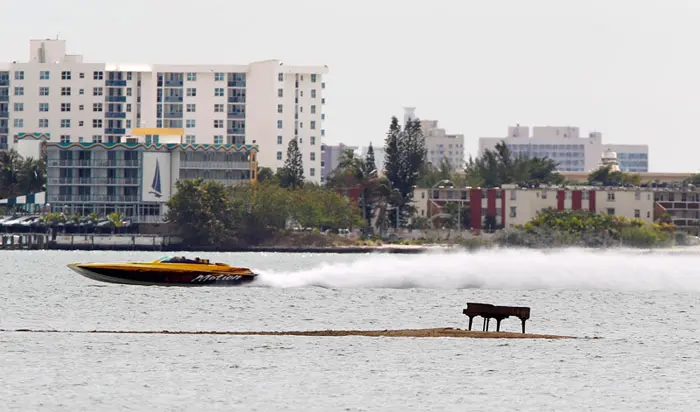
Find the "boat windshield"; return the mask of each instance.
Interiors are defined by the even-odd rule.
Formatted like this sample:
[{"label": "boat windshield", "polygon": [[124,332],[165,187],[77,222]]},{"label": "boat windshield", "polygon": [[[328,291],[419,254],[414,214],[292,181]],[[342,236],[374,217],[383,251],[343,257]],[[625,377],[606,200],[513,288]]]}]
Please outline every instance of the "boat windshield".
[{"label": "boat windshield", "polygon": [[183,256],[183,257],[170,256],[166,256],[156,260],[161,263],[176,263],[199,264],[208,264],[209,262],[208,260],[197,258],[193,259],[189,259]]}]

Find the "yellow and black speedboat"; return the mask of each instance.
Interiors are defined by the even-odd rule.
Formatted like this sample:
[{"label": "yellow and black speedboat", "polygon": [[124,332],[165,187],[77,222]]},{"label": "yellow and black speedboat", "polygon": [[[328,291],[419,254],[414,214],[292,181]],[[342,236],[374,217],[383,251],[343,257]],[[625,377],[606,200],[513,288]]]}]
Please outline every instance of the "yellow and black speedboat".
[{"label": "yellow and black speedboat", "polygon": [[80,274],[91,279],[104,282],[137,285],[192,286],[214,285],[219,286],[233,286],[254,281],[257,275],[247,268],[235,267],[222,263],[212,263],[208,260],[196,258],[191,260],[184,257],[165,257],[151,262],[101,263],[81,263],[69,264],[68,267]]}]

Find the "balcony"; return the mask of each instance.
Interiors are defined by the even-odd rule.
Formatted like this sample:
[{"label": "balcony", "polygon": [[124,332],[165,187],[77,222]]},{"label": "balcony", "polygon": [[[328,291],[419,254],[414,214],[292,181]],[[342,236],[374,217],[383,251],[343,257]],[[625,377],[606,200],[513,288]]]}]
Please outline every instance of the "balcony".
[{"label": "balcony", "polygon": [[165,102],[172,103],[182,103],[183,101],[183,97],[181,96],[165,96],[164,99]]},{"label": "balcony", "polygon": [[0,134],[8,134],[9,130],[9,128],[7,127],[0,127]]},{"label": "balcony", "polygon": [[127,85],[127,81],[125,80],[106,80],[105,85],[108,87],[123,87]]},{"label": "balcony", "polygon": [[8,144],[6,143],[0,143],[0,150],[7,150],[8,148]]},{"label": "balcony", "polygon": [[184,83],[184,81],[182,80],[167,80],[164,83],[166,88],[167,87],[183,87]]},{"label": "balcony", "polygon": [[182,119],[183,117],[183,112],[165,112],[163,116],[161,116],[167,119]]},{"label": "balcony", "polygon": [[244,135],[245,133],[245,129],[241,128],[227,128],[227,134],[233,134]]},{"label": "balcony", "polygon": [[77,178],[65,177],[63,178],[49,178],[48,181],[49,185],[85,185],[89,186],[104,185],[113,185],[136,186],[140,184],[140,178],[113,178],[99,177]]},{"label": "balcony", "polygon": [[126,102],[126,96],[111,96],[107,95],[105,99],[106,102]]},{"label": "balcony", "polygon": [[8,102],[9,100],[9,96],[7,95],[0,95],[0,102]]},{"label": "balcony", "polygon": [[250,170],[250,163],[245,161],[237,162],[227,162],[205,161],[181,161],[180,166],[181,169],[188,169],[211,170]]},{"label": "balcony", "polygon": [[9,86],[10,80],[8,79],[0,79],[0,86]]},{"label": "balcony", "polygon": [[245,96],[232,96],[228,98],[228,102],[231,103],[245,103],[246,99]]},{"label": "balcony", "polygon": [[229,81],[228,83],[228,87],[235,88],[233,87],[241,88],[245,88],[246,86],[246,82],[244,81]]},{"label": "balcony", "polygon": [[105,113],[105,118],[112,119],[125,119],[126,117],[126,113],[124,112],[109,112]]},{"label": "balcony", "polygon": [[3,111],[4,112],[0,112],[0,118],[9,118],[9,112]]},{"label": "balcony", "polygon": [[107,135],[122,135],[126,134],[126,129],[124,128],[105,128],[104,130],[104,134]]},{"label": "balcony", "polygon": [[81,202],[110,202],[114,203],[119,202],[138,202],[140,197],[136,196],[110,195],[80,195],[78,194],[70,195],[51,195],[47,196],[50,203],[59,202],[70,202],[74,203]]},{"label": "balcony", "polygon": [[245,117],[245,113],[243,112],[228,112],[227,114],[227,118],[231,119],[244,119]]},{"label": "balcony", "polygon": [[131,167],[139,167],[139,160],[112,160],[98,159],[96,160],[51,160],[47,163],[49,167],[65,167],[69,168],[74,167],[110,167],[108,168],[120,167],[124,168]]}]

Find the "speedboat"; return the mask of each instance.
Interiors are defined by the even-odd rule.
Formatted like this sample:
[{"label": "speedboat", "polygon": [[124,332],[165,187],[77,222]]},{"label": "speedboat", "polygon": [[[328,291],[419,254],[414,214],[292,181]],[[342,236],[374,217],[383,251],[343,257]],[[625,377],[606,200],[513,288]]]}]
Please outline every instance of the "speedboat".
[{"label": "speedboat", "polygon": [[258,276],[247,268],[235,267],[222,263],[212,263],[208,260],[199,258],[191,259],[183,257],[164,257],[151,262],[101,263],[71,263],[67,267],[88,278],[99,281],[112,283],[140,285],[181,286],[201,286],[205,285],[228,286],[233,286],[251,282]]}]

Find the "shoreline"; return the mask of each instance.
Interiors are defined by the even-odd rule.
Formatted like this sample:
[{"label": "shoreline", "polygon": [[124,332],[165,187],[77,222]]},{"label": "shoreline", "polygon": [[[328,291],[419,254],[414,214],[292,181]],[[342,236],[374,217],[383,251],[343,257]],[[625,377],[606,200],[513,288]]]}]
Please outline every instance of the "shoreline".
[{"label": "shoreline", "polygon": [[0,330],[0,332],[29,333],[93,334],[126,334],[149,335],[219,335],[242,336],[289,336],[312,337],[342,337],[353,336],[376,337],[411,338],[466,338],[489,339],[545,339],[549,340],[570,339],[581,339],[577,337],[557,335],[521,333],[511,332],[489,332],[451,328],[428,328],[424,329],[371,330],[331,330],[309,331],[170,331],[166,330],[160,331],[120,331],[98,330],[76,331],[44,330],[21,329],[11,330]]}]

